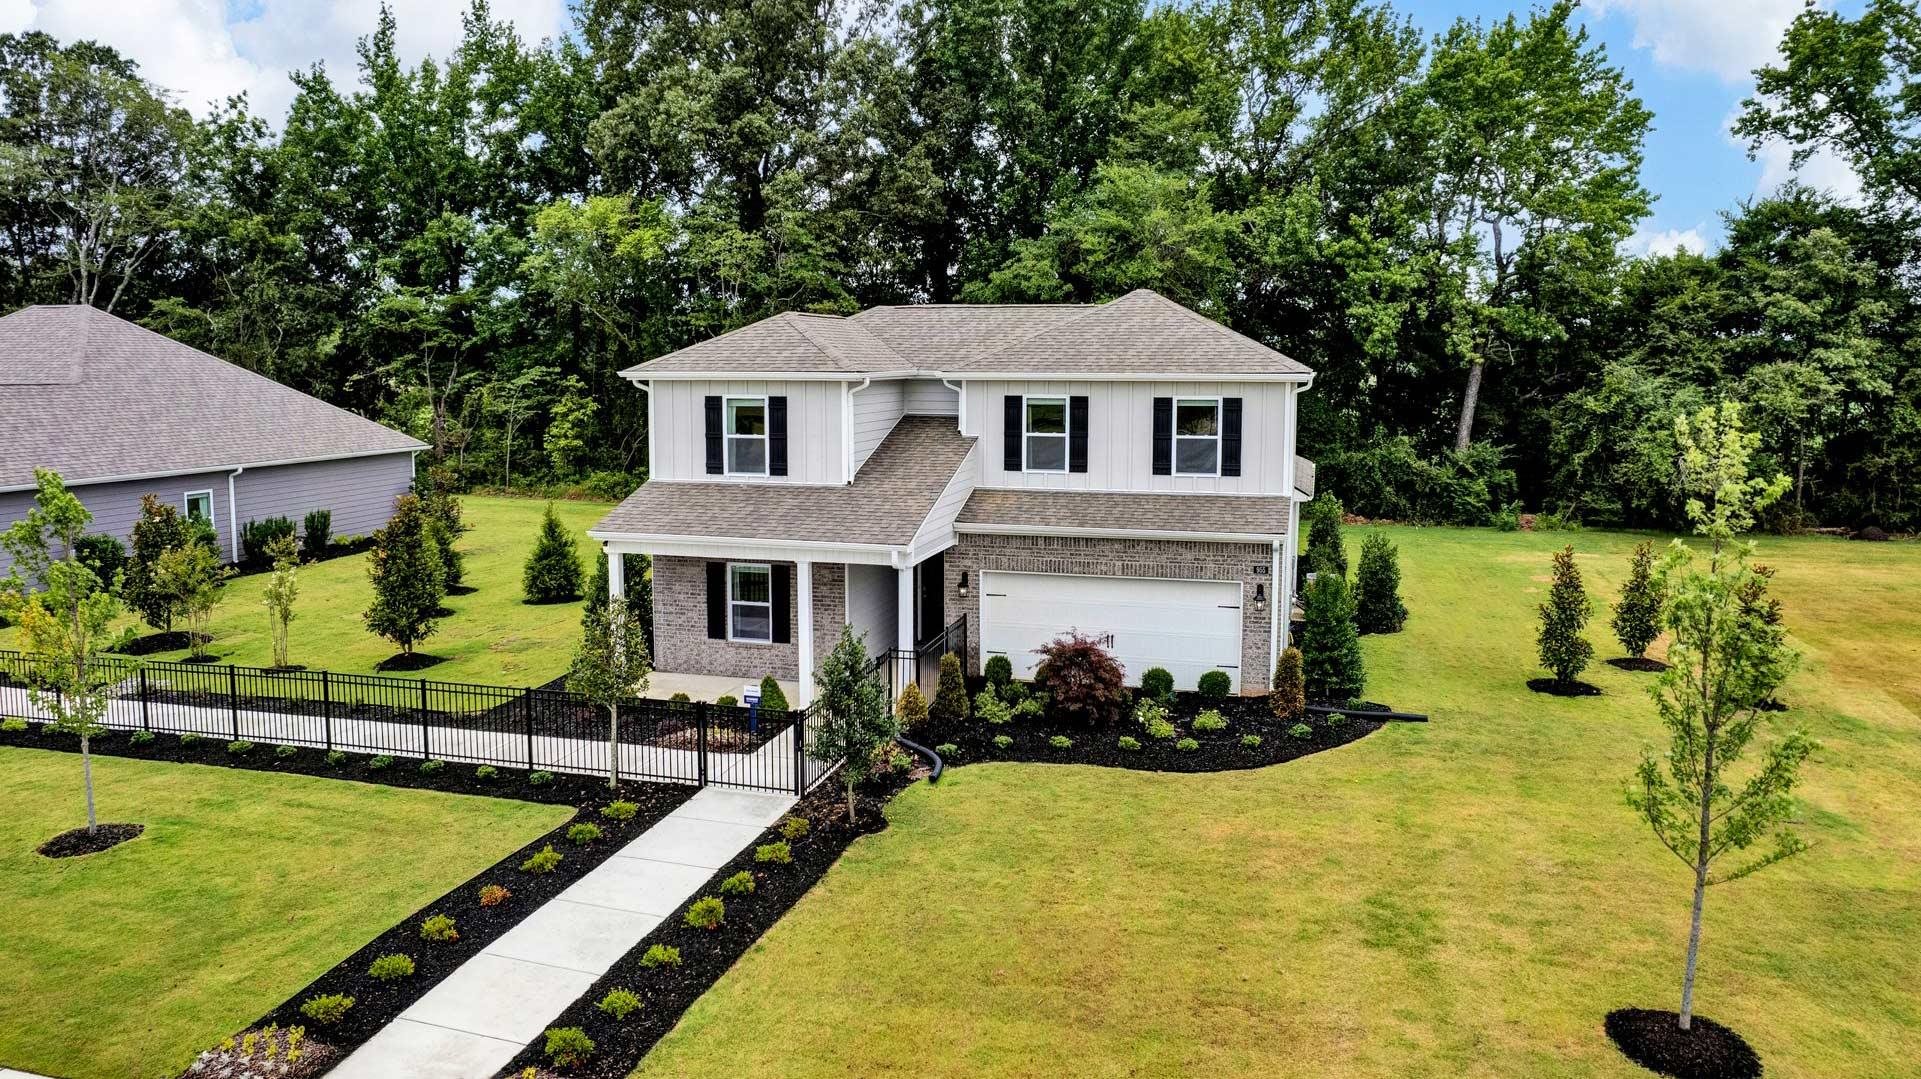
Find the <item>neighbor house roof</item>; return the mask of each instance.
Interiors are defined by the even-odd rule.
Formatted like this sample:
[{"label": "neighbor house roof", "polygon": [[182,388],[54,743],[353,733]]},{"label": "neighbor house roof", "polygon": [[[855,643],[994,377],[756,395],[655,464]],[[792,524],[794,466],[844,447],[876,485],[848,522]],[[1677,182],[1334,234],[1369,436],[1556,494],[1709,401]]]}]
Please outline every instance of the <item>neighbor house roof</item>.
[{"label": "neighbor house roof", "polygon": [[1083,532],[1123,534],[1149,532],[1273,537],[1286,534],[1291,499],[1284,496],[1257,496],[1172,493],[1105,492],[978,488],[973,492],[954,523],[958,531],[1030,531],[1049,534]]},{"label": "neighbor house roof", "polygon": [[1303,496],[1310,499],[1315,495],[1316,466],[1314,461],[1297,455],[1295,459],[1295,476],[1294,483],[1296,490]]},{"label": "neighbor house roof", "polygon": [[36,467],[53,468],[70,484],[419,450],[425,444],[374,422],[88,305],[31,306],[0,318],[0,410],[8,428],[0,442],[0,490],[32,486]]},{"label": "neighbor house roof", "polygon": [[913,542],[917,530],[967,456],[975,440],[959,435],[951,417],[903,417],[863,464],[851,484],[830,486],[776,483],[648,481],[610,512],[591,532],[596,535],[670,536],[710,539],[813,541],[901,547]]},{"label": "neighbor house roof", "polygon": [[774,316],[628,369],[624,374],[637,379],[756,375],[843,378],[911,375],[969,377],[1044,375],[1180,378],[1309,376],[1307,366],[1145,288],[1105,303],[1085,305],[919,305],[876,307],[848,317],[793,313]]}]

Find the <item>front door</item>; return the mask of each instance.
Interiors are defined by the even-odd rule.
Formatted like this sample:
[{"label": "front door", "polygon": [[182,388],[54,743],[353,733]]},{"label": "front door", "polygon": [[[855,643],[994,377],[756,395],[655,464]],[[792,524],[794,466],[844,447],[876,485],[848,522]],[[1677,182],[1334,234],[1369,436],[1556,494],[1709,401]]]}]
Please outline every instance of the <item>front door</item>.
[{"label": "front door", "polygon": [[902,648],[912,647],[937,635],[945,628],[944,592],[944,553],[937,553],[922,561],[917,567],[916,615],[915,622],[916,642],[902,642]]}]

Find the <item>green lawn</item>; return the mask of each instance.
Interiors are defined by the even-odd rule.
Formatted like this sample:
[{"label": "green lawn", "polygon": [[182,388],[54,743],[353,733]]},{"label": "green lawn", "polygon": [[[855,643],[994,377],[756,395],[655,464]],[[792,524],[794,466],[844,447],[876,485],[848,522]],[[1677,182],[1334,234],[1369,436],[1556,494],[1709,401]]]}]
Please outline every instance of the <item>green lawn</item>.
[{"label": "green lawn", "polygon": [[[1601,1032],[1601,1017],[1616,1006],[1677,1006],[1690,879],[1622,805],[1639,747],[1659,734],[1640,676],[1597,665],[1588,675],[1607,695],[1571,700],[1532,695],[1534,607],[1545,595],[1550,550],[1572,540],[1591,589],[1612,597],[1637,537],[1396,528],[1413,619],[1404,634],[1366,640],[1374,698],[1434,716],[1430,725],[1394,725],[1350,747],[1261,771],[1186,777],[1044,765],[977,765],[907,791],[892,805],[890,830],[858,842],[813,892],[698,1003],[638,1071],[646,1077],[1031,1076],[1638,1077]],[[1709,894],[1698,1008],[1746,1033],[1775,1079],[1873,1079],[1913,1073],[1921,1039],[1921,545],[1764,539],[1804,663],[1776,725],[1804,724],[1826,744],[1803,788],[1809,854]],[[1617,655],[1600,614],[1591,628],[1601,656]]]},{"label": "green lawn", "polygon": [[[463,499],[465,522],[470,526],[457,545],[464,554],[464,583],[477,591],[448,597],[445,605],[454,612],[420,648],[445,660],[417,675],[445,681],[516,685],[541,684],[565,672],[578,636],[582,603],[531,606],[522,602],[522,568],[536,537],[546,502],[529,499],[470,496]],[[291,632],[291,661],[342,673],[374,673],[375,666],[399,649],[367,631],[360,615],[372,600],[365,553],[304,567],[300,579],[301,591]],[[214,616],[212,652],[224,662],[265,667],[272,662],[270,630],[262,596],[269,575],[257,574],[233,580]],[[590,581],[596,547],[584,534],[608,510],[604,504],[556,501],[556,513],[579,537],[584,576]],[[16,629],[0,629],[0,647],[18,647]],[[185,651],[153,656],[160,659],[183,659]]]},{"label": "green lawn", "polygon": [[100,819],[145,823],[143,836],[99,854],[64,860],[43,859],[32,849],[48,837],[84,822],[78,754],[0,748],[0,1015],[0,1065],[75,1079],[173,1076],[199,1052],[258,1017],[409,913],[568,818],[569,808],[406,790],[333,780],[111,758],[94,759]]}]

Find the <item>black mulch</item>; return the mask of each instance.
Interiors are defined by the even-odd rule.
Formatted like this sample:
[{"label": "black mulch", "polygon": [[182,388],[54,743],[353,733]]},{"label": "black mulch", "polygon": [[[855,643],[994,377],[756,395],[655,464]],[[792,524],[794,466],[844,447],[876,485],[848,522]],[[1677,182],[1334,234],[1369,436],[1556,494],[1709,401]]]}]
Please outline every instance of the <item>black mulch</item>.
[{"label": "black mulch", "polygon": [[[582,1028],[596,1044],[591,1059],[564,1074],[607,1079],[622,1079],[675,1024],[686,1009],[721,977],[746,950],[815,884],[858,836],[884,830],[883,804],[907,779],[897,775],[886,790],[861,794],[857,826],[847,825],[844,791],[827,783],[794,808],[791,814],[810,820],[809,834],[790,843],[793,861],[789,864],[757,864],[753,857],[754,847],[781,839],[778,823],[764,832],[602,976],[549,1026]],[[687,926],[683,915],[692,902],[709,895],[722,898],[725,906],[724,924],[711,932]],[[626,988],[642,998],[642,1008],[621,1021],[598,1010],[597,1003],[613,988]],[[498,1074],[515,1075],[527,1067],[548,1067],[541,1035]],[[641,957],[655,943],[679,949],[681,965],[643,968]],[[744,870],[754,873],[756,890],[748,895],[720,895],[720,882]]]},{"label": "black mulch", "polygon": [[474,594],[480,590],[476,587],[471,585],[460,584],[449,586],[446,590],[446,594],[450,596],[462,596]]},{"label": "black mulch", "polygon": [[1776,698],[1769,698],[1760,702],[1756,707],[1759,711],[1768,712],[1787,712],[1790,706]]},{"label": "black mulch", "polygon": [[1668,665],[1660,660],[1644,657],[1615,657],[1605,660],[1608,664],[1622,670],[1637,672],[1659,673],[1668,669]]},{"label": "black mulch", "polygon": [[[114,650],[116,654],[132,656],[141,656],[164,652],[186,649],[192,644],[192,635],[186,631],[168,631],[151,633],[135,638],[124,647]],[[211,637],[203,634],[200,636],[203,643],[211,641]]]},{"label": "black mulch", "polygon": [[415,671],[425,669],[443,662],[443,657],[423,653],[416,652],[396,654],[376,663],[376,670],[385,672],[392,671]]},{"label": "black mulch", "polygon": [[1604,1024],[1607,1034],[1624,1055],[1642,1067],[1675,1079],[1758,1079],[1764,1070],[1756,1053],[1739,1034],[1699,1014],[1692,1017],[1690,1030],[1682,1031],[1678,1025],[1678,1013],[1672,1011],[1630,1008],[1608,1013]]},{"label": "black mulch", "polygon": [[1602,695],[1602,690],[1598,687],[1586,682],[1578,680],[1563,682],[1553,678],[1533,678],[1526,683],[1528,688],[1535,692],[1564,697],[1572,697]]},{"label": "black mulch", "polygon": [[56,835],[39,846],[36,852],[50,858],[68,858],[100,852],[141,835],[145,826],[137,823],[108,823],[98,825],[91,831],[84,827],[73,829]]}]

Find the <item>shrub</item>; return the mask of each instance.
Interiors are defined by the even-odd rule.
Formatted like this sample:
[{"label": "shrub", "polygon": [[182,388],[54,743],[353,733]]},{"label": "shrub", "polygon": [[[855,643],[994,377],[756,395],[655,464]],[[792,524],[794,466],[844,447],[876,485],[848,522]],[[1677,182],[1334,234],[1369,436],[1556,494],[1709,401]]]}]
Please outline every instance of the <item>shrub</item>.
[{"label": "shrub", "polygon": [[1307,513],[1309,530],[1305,559],[1308,571],[1318,575],[1346,577],[1348,565],[1342,534],[1344,510],[1339,500],[1330,492],[1324,492],[1308,504]]},{"label": "shrub", "polygon": [[1573,682],[1586,666],[1594,650],[1582,632],[1591,612],[1591,602],[1585,592],[1579,570],[1575,563],[1573,546],[1569,545],[1553,555],[1553,582],[1547,602],[1539,606],[1540,626],[1537,641],[1540,663],[1552,672],[1556,681],[1565,684]]},{"label": "shrub", "polygon": [[1006,655],[993,655],[986,659],[983,666],[983,674],[988,684],[998,692],[1013,680],[1012,663]]},{"label": "shrub", "polygon": [[1009,735],[1002,734],[994,736],[992,743],[996,748],[1004,750],[1010,748],[1013,744],[1013,740]]},{"label": "shrub", "polygon": [[809,833],[811,825],[807,818],[795,816],[790,816],[782,822],[780,833],[785,840],[792,842],[804,837]]},{"label": "shrub", "polygon": [[600,812],[603,817],[615,821],[625,821],[632,820],[637,814],[639,806],[635,803],[617,800],[602,808]]},{"label": "shrub", "polygon": [[528,785],[536,787],[548,785],[554,782],[555,778],[554,773],[544,770],[536,770],[528,775]]},{"label": "shrub", "polygon": [[[130,736],[130,743],[137,745],[145,745],[153,742],[156,737],[152,731],[143,729],[134,731]],[[0,729],[13,730],[25,730],[27,726],[27,721],[23,719],[8,719],[4,724],[0,724]],[[17,721],[18,727],[10,726]]]},{"label": "shrub", "polygon": [[578,845],[585,845],[601,838],[603,833],[599,826],[590,822],[581,822],[571,825],[566,834],[568,839]]},{"label": "shrub", "polygon": [[115,588],[115,577],[124,571],[127,559],[126,549],[117,537],[105,534],[88,534],[80,537],[75,543],[74,552],[76,560],[90,569],[109,590]]},{"label": "shrub", "polygon": [[1053,748],[1063,750],[1072,748],[1073,744],[1072,740],[1063,735],[1056,734],[1049,738],[1049,745]]},{"label": "shrub", "polygon": [[536,543],[525,564],[523,575],[523,591],[526,602],[538,604],[573,601],[581,596],[583,576],[574,537],[562,526],[550,503],[546,508]]},{"label": "shrub", "polygon": [[973,710],[975,717],[993,726],[1003,725],[1009,722],[1013,714],[1012,710],[994,694],[992,690],[984,688],[974,699]]},{"label": "shrub", "polygon": [[1193,751],[1199,749],[1199,743],[1194,739],[1190,737],[1182,737],[1175,744],[1175,748],[1180,751]]},{"label": "shrub", "polygon": [[751,871],[742,870],[722,881],[718,890],[724,895],[735,895],[750,894],[755,891],[756,881]]},{"label": "shrub", "polygon": [[367,975],[378,981],[391,981],[410,976],[415,972],[415,965],[411,957],[404,954],[394,953],[377,957],[370,965]]},{"label": "shrub", "polygon": [[791,848],[788,842],[784,840],[780,840],[757,846],[754,855],[755,862],[760,863],[788,864],[792,862]]},{"label": "shrub", "polygon": [[1244,747],[1253,748],[1262,745],[1262,736],[1250,733],[1242,736],[1239,743]]},{"label": "shrub", "polygon": [[545,1030],[545,1054],[556,1067],[571,1068],[584,1062],[595,1052],[595,1042],[580,1027],[555,1027]]},{"label": "shrub", "polygon": [[997,695],[1002,701],[1012,706],[1016,706],[1029,699],[1032,695],[1030,688],[1025,682],[1011,681],[999,688]]},{"label": "shrub", "polygon": [[200,736],[191,732],[181,733],[178,737],[179,743],[183,746],[194,744],[200,740]]},{"label": "shrub", "polygon": [[1013,706],[1011,715],[1015,718],[1030,722],[1040,720],[1044,715],[1045,707],[1041,697],[1029,697],[1021,700]]},{"label": "shrub", "polygon": [[347,755],[344,751],[338,750],[333,750],[326,753],[325,760],[328,765],[334,767],[338,767],[345,763],[347,759]]},{"label": "shrub", "polygon": [[1492,518],[1492,524],[1497,531],[1506,532],[1514,532],[1520,529],[1522,505],[1519,501],[1512,501],[1505,504],[1496,510]]},{"label": "shrub", "polygon": [[1159,702],[1143,700],[1136,705],[1134,716],[1146,734],[1151,738],[1162,740],[1173,738],[1176,732],[1170,719],[1167,707]]},{"label": "shrub", "polygon": [[282,759],[286,759],[294,757],[299,751],[299,747],[292,745],[280,745],[275,750],[275,757]]},{"label": "shrub", "polygon": [[682,962],[678,947],[656,943],[650,946],[639,960],[641,967],[649,969],[670,966],[679,966]]},{"label": "shrub", "polygon": [[386,526],[376,531],[368,562],[368,572],[375,597],[361,617],[369,630],[399,646],[403,654],[412,655],[415,645],[434,634],[446,591],[448,575],[446,564],[434,537],[435,529],[417,495],[409,493],[395,498],[394,511]]},{"label": "shrub", "polygon": [[682,703],[691,703],[691,698],[685,691],[677,691],[669,697],[669,702]]},{"label": "shrub", "polygon": [[1354,607],[1351,592],[1344,578],[1334,575],[1322,575],[1310,584],[1304,596],[1304,623],[1301,635],[1304,690],[1307,699],[1320,701],[1343,700],[1358,695],[1365,686],[1365,670],[1354,619]]},{"label": "shrub", "polygon": [[331,540],[331,511],[326,509],[319,509],[308,512],[304,517],[301,539],[301,555],[309,560],[315,560],[326,556]]},{"label": "shrub", "polygon": [[790,710],[790,705],[776,679],[771,675],[766,675],[761,681],[759,687],[759,708],[765,711],[785,712]]},{"label": "shrub", "polygon": [[1362,633],[1391,633],[1400,631],[1404,627],[1408,612],[1399,595],[1400,574],[1397,550],[1384,533],[1372,530],[1363,542],[1356,573],[1355,587],[1356,617],[1357,629]]},{"label": "shrub", "polygon": [[917,732],[926,727],[929,717],[929,708],[925,698],[915,683],[909,682],[898,696],[895,709],[902,730],[908,732]]},{"label": "shrub", "polygon": [[1634,550],[1628,581],[1624,586],[1611,623],[1617,638],[1630,657],[1641,658],[1658,634],[1665,598],[1663,585],[1652,577],[1653,549],[1651,542],[1643,541]]},{"label": "shrub", "polygon": [[459,936],[454,918],[443,914],[435,914],[422,921],[420,928],[421,939],[434,942],[450,942],[458,940]]},{"label": "shrub", "polygon": [[226,747],[228,753],[236,756],[248,754],[254,747],[254,743],[248,740],[242,739],[229,742]]},{"label": "shrub", "polygon": [[1138,751],[1141,747],[1142,743],[1137,739],[1130,735],[1122,735],[1117,742],[1117,747],[1122,750],[1127,751]]},{"label": "shrub", "polygon": [[444,769],[446,765],[446,761],[439,759],[428,759],[421,762],[418,768],[419,773],[431,775]]},{"label": "shrub", "polygon": [[959,754],[958,747],[952,743],[942,743],[935,747],[935,752],[944,758],[956,758]]},{"label": "shrub", "polygon": [[1120,721],[1128,700],[1122,668],[1093,638],[1076,632],[1058,637],[1038,651],[1042,658],[1035,671],[1035,686],[1049,695],[1054,714],[1064,720],[1093,728],[1110,727]]},{"label": "shrub", "polygon": [[1287,734],[1297,739],[1306,739],[1312,736],[1312,729],[1305,723],[1297,722],[1288,728]]},{"label": "shrub", "polygon": [[1232,687],[1231,677],[1225,671],[1211,670],[1201,675],[1197,682],[1197,691],[1202,698],[1208,700],[1220,700],[1228,695]]},{"label": "shrub", "polygon": [[623,1020],[629,1015],[641,1008],[641,1000],[634,992],[623,988],[616,988],[609,991],[596,1005],[599,1010],[609,1015],[617,1021]]},{"label": "shrub", "polygon": [[719,928],[724,922],[725,908],[724,903],[719,897],[707,896],[693,902],[684,914],[685,923],[694,928],[711,931]]},{"label": "shrub", "polygon": [[1306,702],[1303,675],[1303,663],[1301,650],[1291,645],[1283,650],[1277,661],[1271,690],[1268,696],[1270,710],[1275,717],[1283,721],[1297,720],[1304,715]]},{"label": "shrub", "polygon": [[482,764],[475,769],[475,778],[485,781],[490,781],[498,777],[498,769],[491,765]]},{"label": "shrub", "polygon": [[1229,723],[1220,712],[1209,708],[1197,715],[1192,724],[1193,730],[1201,732],[1217,732],[1225,730]]},{"label": "shrub", "polygon": [[551,844],[547,844],[538,852],[532,855],[520,865],[520,869],[525,872],[540,875],[552,873],[562,861],[564,856],[555,850]]},{"label": "shrub", "polygon": [[375,771],[387,769],[394,763],[394,758],[387,755],[377,755],[368,762],[368,768]]},{"label": "shrub", "polygon": [[738,707],[739,703],[738,698],[730,694],[722,694],[713,702],[715,706],[725,708]]},{"label": "shrub", "polygon": [[241,537],[243,560],[250,564],[265,564],[269,559],[268,548],[276,541],[285,538],[291,539],[295,534],[295,523],[287,517],[270,517],[259,521],[249,520],[243,525]]},{"label": "shrub", "polygon": [[499,905],[511,897],[511,891],[505,887],[495,884],[487,884],[480,888],[478,894],[479,904],[483,907],[491,907]]},{"label": "shrub", "polygon": [[[31,725],[26,719],[18,717],[8,717],[0,721],[0,730],[12,733],[18,733],[27,731]],[[143,731],[138,733],[151,733]]]},{"label": "shrub", "polygon": [[941,656],[939,677],[936,693],[929,710],[929,720],[934,729],[948,732],[967,720],[968,712],[964,681],[958,656],[950,652]]},{"label": "shrub", "polygon": [[355,1003],[355,997],[338,993],[311,996],[300,1005],[300,1013],[310,1020],[322,1025],[331,1025],[339,1022]]}]

